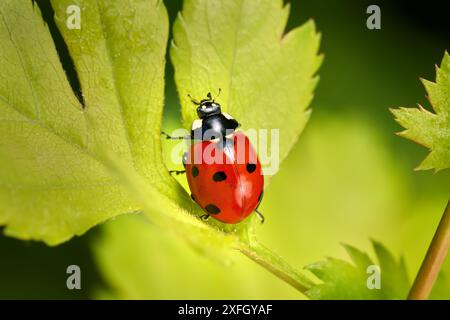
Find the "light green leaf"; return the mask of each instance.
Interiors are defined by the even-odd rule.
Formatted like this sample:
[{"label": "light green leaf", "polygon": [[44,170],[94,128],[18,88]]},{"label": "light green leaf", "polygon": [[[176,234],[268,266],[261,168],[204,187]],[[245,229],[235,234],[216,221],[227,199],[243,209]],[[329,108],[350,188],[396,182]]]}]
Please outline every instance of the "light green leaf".
[{"label": "light green leaf", "polygon": [[194,216],[203,214],[198,206],[193,206],[191,210],[177,203],[172,202],[169,198],[158,192],[150,185],[135,171],[123,161],[113,154],[105,151],[104,159],[108,159],[107,163],[109,168],[123,184],[134,198],[139,202],[151,220],[156,225],[174,233],[183,238],[201,253],[227,265],[230,261],[230,250],[237,250],[301,292],[305,291],[311,287],[313,283],[304,275],[295,268],[290,265],[278,255],[258,242],[252,228],[238,228],[231,225],[226,230],[204,222]]},{"label": "light green leaf", "polygon": [[96,298],[145,299],[230,299],[238,297],[242,299],[298,299],[302,297],[298,292],[255,265],[244,256],[236,252],[229,252],[233,262],[231,266],[216,263],[192,251],[187,245],[148,222],[141,215],[124,215],[105,224],[93,245],[94,257],[107,287],[94,293]]},{"label": "light green leaf", "polygon": [[[279,144],[279,163],[283,160],[297,140],[311,113],[307,108],[311,100],[318,78],[314,76],[323,59],[318,54],[320,38],[312,21],[285,34],[286,25],[289,14],[289,6],[283,6],[283,0],[244,1],[242,0],[224,1],[189,0],[184,2],[182,11],[176,19],[173,30],[174,37],[171,48],[171,57],[175,70],[175,79],[180,99],[182,115],[185,127],[188,129],[197,116],[195,108],[187,94],[198,99],[204,98],[208,92],[215,94],[222,88],[222,95],[216,100],[222,104],[223,111],[229,113],[239,121],[244,129],[280,129]],[[287,270],[292,268],[256,241],[253,232],[251,218],[236,226],[227,225],[213,220],[208,223],[225,232],[237,234],[241,240],[239,249],[245,254],[291,284],[297,283],[301,291],[310,284],[295,270]]]},{"label": "light green leaf", "polygon": [[128,191],[130,195],[144,210],[151,222],[164,230],[174,233],[182,238],[192,245],[197,251],[221,262],[229,263],[228,254],[231,248],[238,249],[240,246],[240,240],[237,234],[231,233],[225,233],[205,223],[193,214],[200,215],[204,213],[197,207],[184,203],[182,198],[177,202],[172,201],[169,196],[158,191],[155,185],[154,187],[132,167],[116,155],[105,150],[104,158],[109,169]]},{"label": "light green leaf", "polygon": [[[249,219],[238,225],[225,225],[210,219],[208,224],[197,218],[203,213],[182,188],[168,173],[162,161],[160,130],[163,100],[165,50],[168,31],[167,13],[162,2],[157,0],[136,0],[125,3],[102,0],[55,0],[51,2],[55,12],[55,21],[66,43],[80,82],[84,105],[80,104],[72,91],[60,62],[51,37],[37,7],[30,2],[6,0],[0,4],[0,67],[2,71],[0,85],[0,164],[4,169],[0,174],[0,224],[7,226],[6,233],[19,238],[42,240],[50,244],[57,244],[85,231],[96,224],[119,214],[143,209],[153,223],[182,237],[203,253],[226,261],[223,254],[233,249],[239,250],[277,276],[302,291],[308,289],[312,283],[278,256],[257,242]],[[319,64],[315,56],[318,40],[311,23],[283,37],[278,54],[274,48],[272,54],[277,59],[271,67],[287,75],[292,67],[288,63],[297,61],[298,52],[309,52],[301,67],[310,71],[289,79],[299,81],[301,96],[290,91],[284,94],[303,110],[310,99],[314,81],[310,79]],[[77,5],[81,10],[81,29],[68,29],[66,23],[68,5]],[[293,143],[300,131],[293,126],[288,139]],[[280,6],[278,14],[283,15],[283,26],[288,12]],[[303,124],[307,120],[301,110],[299,122]],[[268,49],[260,42],[261,50]]]},{"label": "light green leaf", "polygon": [[[398,262],[384,246],[377,242],[373,241],[372,243],[378,261],[376,264],[371,260],[367,254],[351,246],[345,245],[344,246],[351,258],[352,264],[342,260],[331,258],[309,265],[306,268],[318,277],[323,282],[314,286],[305,293],[312,299],[405,299],[407,295],[409,287],[406,269],[402,258]],[[379,289],[369,289],[367,285],[367,280],[373,273],[368,273],[367,268],[372,265],[378,265],[380,272],[381,285]]]},{"label": "light green leaf", "polygon": [[[175,198],[178,185],[166,174],[161,161],[159,131],[163,102],[165,48],[168,34],[168,22],[166,10],[160,1],[136,1],[132,3],[101,1],[53,1],[57,24],[66,42],[80,80],[85,107],[81,106],[72,91],[58,57],[53,41],[36,5],[29,1],[4,0],[0,6],[0,164],[5,169],[0,171],[0,224],[7,226],[5,233],[19,238],[42,240],[50,244],[56,244],[82,233],[99,222],[116,215],[138,209],[107,169],[101,156],[101,150],[108,148],[130,164],[153,184]],[[71,30],[66,27],[66,7],[76,4],[81,8],[81,30]]]},{"label": "light green leaf", "polygon": [[184,123],[187,128],[196,117],[195,108],[188,97],[188,93],[198,99],[203,99],[209,90],[214,96],[220,87],[223,91],[217,101],[221,103],[223,109],[239,121],[244,129],[280,129],[279,143],[279,154],[280,162],[286,157],[308,120],[310,112],[307,108],[313,96],[313,92],[318,80],[314,75],[322,61],[322,57],[317,55],[320,38],[312,21],[285,33],[286,24],[289,13],[289,5],[283,6],[283,0],[227,1],[189,0],[184,2],[184,6],[174,25],[174,38],[171,48],[171,56],[175,69],[175,78],[180,98]]},{"label": "light green leaf", "polygon": [[431,82],[426,80],[422,80],[428,94],[428,98],[433,108],[434,113],[429,111],[421,106],[417,108],[401,108],[391,110],[394,114],[397,120],[406,130],[398,134],[412,140],[430,149],[430,153],[417,168],[419,170],[435,169],[437,171],[450,167],[450,56],[446,51],[440,67],[436,67],[436,82]]}]

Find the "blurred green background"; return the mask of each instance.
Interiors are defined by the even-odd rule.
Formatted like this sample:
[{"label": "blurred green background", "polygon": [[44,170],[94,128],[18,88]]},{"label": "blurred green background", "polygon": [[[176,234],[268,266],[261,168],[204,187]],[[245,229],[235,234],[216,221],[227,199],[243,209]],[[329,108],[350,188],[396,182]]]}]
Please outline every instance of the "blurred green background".
[{"label": "blurred green background", "polygon": [[[388,111],[388,107],[422,105],[429,107],[419,77],[435,80],[434,64],[439,64],[450,43],[450,28],[444,12],[438,7],[439,1],[430,1],[414,4],[404,1],[376,1],[382,12],[382,29],[371,31],[366,28],[366,7],[373,2],[361,1],[333,1],[293,0],[288,28],[292,28],[313,17],[322,36],[321,52],[325,54],[325,60],[319,72],[320,80],[312,105],[313,115],[298,143],[267,190],[261,209],[268,221],[257,230],[261,240],[295,266],[300,267],[328,256],[347,258],[340,243],[348,243],[370,252],[370,238],[380,241],[396,254],[405,256],[411,280],[414,276],[434,232],[449,196],[450,184],[450,169],[439,173],[412,171],[428,153],[426,149],[395,135],[401,129]],[[96,298],[172,298],[299,299],[303,296],[240,254],[236,254],[233,266],[222,266],[195,253],[185,244],[153,226],[139,215],[120,217],[94,228],[85,235],[53,248],[40,243],[19,241],[0,235],[0,298],[50,298],[63,299]],[[173,79],[173,69],[168,60],[164,127],[168,130],[179,127],[179,107]],[[82,290],[67,290],[65,268],[72,264],[80,265],[82,272]],[[165,1],[172,22],[182,5],[182,1]],[[51,10],[46,0],[37,1],[50,24]],[[54,34],[58,48],[63,51],[58,35]],[[177,164],[167,163],[168,167],[175,168]],[[170,152],[170,145],[166,145],[165,152]]]}]

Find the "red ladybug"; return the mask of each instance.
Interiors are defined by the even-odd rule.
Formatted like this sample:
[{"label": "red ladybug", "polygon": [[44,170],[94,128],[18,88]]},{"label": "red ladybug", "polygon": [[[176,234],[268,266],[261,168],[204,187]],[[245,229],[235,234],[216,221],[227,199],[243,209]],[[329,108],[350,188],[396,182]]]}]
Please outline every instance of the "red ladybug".
[{"label": "red ladybug", "polygon": [[209,92],[207,98],[199,102],[191,98],[192,102],[197,105],[197,114],[199,118],[193,122],[190,136],[183,137],[172,137],[163,132],[168,139],[189,139],[193,141],[188,151],[183,157],[184,171],[169,171],[177,174],[186,173],[192,199],[206,212],[203,218],[213,217],[225,223],[235,224],[243,220],[255,211],[263,223],[264,217],[257,209],[262,199],[264,182],[261,166],[258,157],[247,136],[236,130],[239,126],[238,122],[229,115],[221,112],[220,104],[214,101]]}]

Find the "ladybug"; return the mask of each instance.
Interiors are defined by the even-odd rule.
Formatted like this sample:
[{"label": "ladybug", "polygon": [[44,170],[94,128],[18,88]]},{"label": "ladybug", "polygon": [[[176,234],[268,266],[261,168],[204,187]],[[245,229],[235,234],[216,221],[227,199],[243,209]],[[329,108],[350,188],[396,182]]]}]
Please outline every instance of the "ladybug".
[{"label": "ladybug", "polygon": [[186,173],[187,179],[191,193],[191,197],[202,209],[206,213],[201,217],[207,220],[210,216],[225,223],[234,224],[242,221],[254,211],[263,223],[264,216],[257,210],[263,196],[264,178],[257,154],[246,135],[236,129],[241,125],[228,114],[221,111],[221,106],[212,98],[211,93],[207,93],[207,98],[198,101],[189,96],[192,102],[196,105],[198,118],[192,123],[191,134],[183,137],[173,137],[163,132],[167,139],[188,139],[192,142],[188,150],[183,156],[183,163],[185,170],[180,171],[174,170],[168,172],[179,174]]}]

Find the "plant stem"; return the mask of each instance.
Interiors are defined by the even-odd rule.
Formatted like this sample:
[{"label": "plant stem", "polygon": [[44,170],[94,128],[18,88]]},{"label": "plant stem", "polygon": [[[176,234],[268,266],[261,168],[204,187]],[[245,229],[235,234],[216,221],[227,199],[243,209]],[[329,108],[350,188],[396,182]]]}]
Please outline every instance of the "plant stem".
[{"label": "plant stem", "polygon": [[283,259],[258,242],[250,244],[243,244],[238,248],[242,253],[279,278],[292,286],[303,294],[315,284],[299,271],[291,266]]},{"label": "plant stem", "polygon": [[424,300],[428,298],[448,251],[450,243],[450,200],[449,200],[446,208],[440,222],[426,255],[417,275],[408,297],[411,300]]}]

